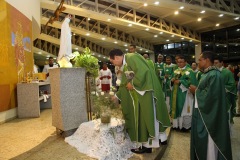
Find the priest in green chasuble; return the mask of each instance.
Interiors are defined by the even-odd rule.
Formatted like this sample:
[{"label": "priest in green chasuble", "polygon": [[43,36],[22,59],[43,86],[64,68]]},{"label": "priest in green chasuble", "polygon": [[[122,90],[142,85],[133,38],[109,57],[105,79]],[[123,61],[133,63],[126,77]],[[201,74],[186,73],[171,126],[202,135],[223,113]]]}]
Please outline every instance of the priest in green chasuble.
[{"label": "priest in green chasuble", "polygon": [[229,120],[230,124],[233,124],[233,118],[236,114],[236,105],[237,93],[237,89],[233,73],[228,69],[223,67],[223,60],[222,56],[219,55],[214,58],[214,65],[221,71],[221,75],[224,81],[226,94],[226,98],[229,116]]},{"label": "priest in green chasuble", "polygon": [[[159,143],[166,141],[167,139],[165,132],[166,128],[171,126],[165,101],[163,93],[156,74],[154,70],[146,61],[140,54],[128,53],[124,55],[122,51],[118,49],[115,49],[109,52],[110,62],[115,66],[123,67],[123,73],[119,89],[115,96],[121,101],[122,110],[125,121],[125,127],[128,134],[132,142],[135,142],[143,146],[136,149],[132,149],[132,152],[137,153],[147,153],[151,152],[151,148],[159,147]],[[126,75],[127,72],[133,72],[134,76],[131,80]]]},{"label": "priest in green chasuble", "polygon": [[172,120],[173,128],[186,129],[190,129],[191,125],[193,102],[194,98],[192,93],[188,89],[190,85],[196,85],[197,81],[196,82],[196,77],[194,73],[191,68],[187,66],[187,63],[185,57],[181,55],[177,60],[178,64],[178,69],[175,70],[172,75],[171,81],[173,86],[172,86],[171,107],[170,116],[171,114]]},{"label": "priest in green chasuble", "polygon": [[176,67],[176,66],[177,65],[172,63],[172,59],[171,56],[167,56],[166,59],[166,64],[164,65],[163,72],[163,78],[164,76],[163,83],[163,89],[165,94],[165,98],[168,110],[170,113],[170,102],[172,89],[171,84],[171,75],[173,74]]},{"label": "priest in green chasuble", "polygon": [[200,54],[199,63],[199,67],[203,72],[201,79],[197,87],[192,85],[189,88],[190,92],[195,93],[195,99],[193,113],[192,117],[191,138],[191,143],[190,148],[191,152],[191,160],[232,160],[231,144],[229,127],[228,118],[226,99],[226,94],[224,85],[224,81],[219,70],[213,65],[214,61],[214,52],[207,51]]},{"label": "priest in green chasuble", "polygon": [[162,74],[164,66],[163,57],[163,55],[161,54],[159,54],[157,60],[157,62],[155,64],[155,71],[159,79],[161,86],[162,88],[163,86],[163,78],[164,78]]}]

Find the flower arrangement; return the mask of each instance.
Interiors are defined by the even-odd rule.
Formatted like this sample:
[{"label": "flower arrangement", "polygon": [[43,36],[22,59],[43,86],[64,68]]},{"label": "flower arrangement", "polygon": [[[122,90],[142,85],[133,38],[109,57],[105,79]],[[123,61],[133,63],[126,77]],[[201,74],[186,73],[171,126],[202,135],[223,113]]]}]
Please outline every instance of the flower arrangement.
[{"label": "flower arrangement", "polygon": [[91,51],[87,46],[83,51],[83,53],[79,54],[79,52],[77,51],[73,53],[76,57],[72,60],[75,62],[75,67],[81,67],[86,68],[87,75],[88,74],[89,74],[94,77],[97,77],[98,75],[99,66],[98,63],[98,59],[96,57],[92,56]]},{"label": "flower arrangement", "polygon": [[117,118],[122,119],[122,114],[121,107],[110,98],[115,94],[113,92],[107,93],[101,92],[97,92],[93,91],[91,94],[92,99],[93,119],[96,119],[101,118],[102,123],[108,123],[110,122],[110,118],[113,117]]},{"label": "flower arrangement", "polygon": [[180,78],[182,76],[180,70],[179,71],[178,69],[174,71],[174,79],[176,80]]}]

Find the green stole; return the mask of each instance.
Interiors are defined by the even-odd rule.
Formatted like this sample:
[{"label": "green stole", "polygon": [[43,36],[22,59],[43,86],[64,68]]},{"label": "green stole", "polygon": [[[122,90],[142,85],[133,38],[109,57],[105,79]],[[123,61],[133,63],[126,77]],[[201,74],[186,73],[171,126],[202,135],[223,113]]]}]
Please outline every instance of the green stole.
[{"label": "green stole", "polygon": [[[180,84],[173,84],[172,96],[171,105],[171,109],[170,113],[172,118],[176,119],[176,118],[181,116],[182,111],[186,97],[186,94],[187,92],[182,93],[182,92],[179,86],[181,84],[187,88],[191,85],[190,84],[196,85],[196,78],[194,73],[191,68],[190,68],[186,66],[185,70],[184,68],[183,70],[179,68],[175,70],[172,76],[172,78],[174,78],[180,80]],[[188,75],[186,74],[187,72],[188,74]]]}]

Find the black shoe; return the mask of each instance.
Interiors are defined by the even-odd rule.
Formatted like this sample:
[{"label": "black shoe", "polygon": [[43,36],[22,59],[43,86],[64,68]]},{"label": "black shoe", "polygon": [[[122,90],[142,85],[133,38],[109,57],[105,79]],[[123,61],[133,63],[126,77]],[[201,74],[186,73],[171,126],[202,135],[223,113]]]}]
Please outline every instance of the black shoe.
[{"label": "black shoe", "polygon": [[143,146],[141,147],[140,147],[136,149],[131,149],[132,152],[137,154],[148,153],[152,153],[152,148],[147,148]]},{"label": "black shoe", "polygon": [[189,129],[183,128],[179,131],[183,132],[189,132],[191,130],[191,126]]},{"label": "black shoe", "polygon": [[159,144],[163,145],[167,145],[167,140],[166,140],[162,142],[161,141],[159,138]]},{"label": "black shoe", "polygon": [[240,114],[235,114],[235,117],[240,117]]}]

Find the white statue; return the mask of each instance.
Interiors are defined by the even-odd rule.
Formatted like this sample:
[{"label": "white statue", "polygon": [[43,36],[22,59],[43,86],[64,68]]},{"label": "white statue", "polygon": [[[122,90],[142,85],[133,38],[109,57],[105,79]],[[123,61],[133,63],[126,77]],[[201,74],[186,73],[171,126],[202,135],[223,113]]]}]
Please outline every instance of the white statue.
[{"label": "white statue", "polygon": [[63,22],[61,26],[61,31],[60,44],[60,48],[57,60],[58,64],[59,62],[60,67],[72,67],[72,63],[69,61],[75,57],[73,53],[72,55],[72,51],[71,34],[71,29],[69,25],[71,18],[71,14],[67,15]]}]

